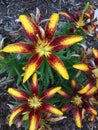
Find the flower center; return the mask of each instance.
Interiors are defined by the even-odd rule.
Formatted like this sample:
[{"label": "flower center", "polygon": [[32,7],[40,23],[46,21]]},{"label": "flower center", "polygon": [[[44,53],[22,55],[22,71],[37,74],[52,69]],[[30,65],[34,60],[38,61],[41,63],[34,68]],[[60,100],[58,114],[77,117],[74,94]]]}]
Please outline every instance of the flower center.
[{"label": "flower center", "polygon": [[34,108],[35,109],[41,106],[41,102],[38,97],[34,96],[34,97],[28,99],[28,103],[30,108]]},{"label": "flower center", "polygon": [[45,40],[40,40],[42,39],[38,38],[38,44],[36,46],[36,52],[39,53],[41,54],[39,55],[45,55],[46,56],[51,53],[51,47],[49,46],[49,42]]},{"label": "flower center", "polygon": [[82,104],[82,100],[80,96],[79,95],[75,95],[77,96],[73,97],[72,101],[70,102],[72,102],[76,105],[78,105],[78,106]]}]

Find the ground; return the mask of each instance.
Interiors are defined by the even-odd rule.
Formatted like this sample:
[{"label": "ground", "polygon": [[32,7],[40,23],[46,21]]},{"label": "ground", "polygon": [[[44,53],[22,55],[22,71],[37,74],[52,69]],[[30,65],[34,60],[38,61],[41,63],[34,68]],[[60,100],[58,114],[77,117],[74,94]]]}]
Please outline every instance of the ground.
[{"label": "ground", "polygon": [[[88,1],[92,4],[94,4],[98,9],[98,1],[96,0],[57,0],[0,0],[0,38],[5,37],[4,43],[4,47],[7,44],[18,41],[22,40],[24,37],[24,36],[21,31],[20,25],[17,21],[16,23],[16,19],[18,19],[19,15],[24,13],[25,14],[30,15],[28,14],[33,13],[35,14],[36,8],[37,6],[40,10],[42,15],[42,19],[46,19],[54,12],[58,12],[63,10],[72,11],[74,10],[72,9],[79,7],[83,7],[87,1]],[[7,93],[7,88],[13,84],[13,80],[11,80],[8,82],[6,82],[6,76],[4,75],[0,76],[0,116],[0,130],[25,130],[22,128],[15,129],[17,128],[13,125],[10,129],[7,124],[7,120],[6,118],[10,112],[9,106],[6,104],[9,104],[11,98]],[[53,130],[79,130],[75,125],[75,124],[72,118],[72,115],[69,115],[69,117],[61,121],[51,124],[50,124]],[[98,119],[94,122],[93,123],[89,122],[85,119],[83,122],[83,128],[79,129],[82,130],[98,130]],[[98,41],[96,41],[96,43],[90,41],[92,40],[88,40],[88,44],[91,46],[95,46],[98,47]],[[62,21],[65,19],[61,18]]]}]

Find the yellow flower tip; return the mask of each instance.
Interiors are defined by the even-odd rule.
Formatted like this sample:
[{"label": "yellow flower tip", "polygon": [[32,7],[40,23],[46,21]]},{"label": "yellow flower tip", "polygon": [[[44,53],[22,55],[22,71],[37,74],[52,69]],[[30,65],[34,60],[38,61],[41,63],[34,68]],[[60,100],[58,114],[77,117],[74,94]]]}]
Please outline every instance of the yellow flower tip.
[{"label": "yellow flower tip", "polygon": [[8,126],[9,125],[11,127],[13,123],[11,123],[13,122],[9,120]]},{"label": "yellow flower tip", "polygon": [[63,79],[69,80],[69,74],[67,73],[63,76],[65,78]]},{"label": "yellow flower tip", "polygon": [[8,93],[11,94],[13,90],[13,88],[8,88]]},{"label": "yellow flower tip", "polygon": [[26,15],[24,14],[23,14],[19,16],[19,20],[21,21],[25,19]]}]

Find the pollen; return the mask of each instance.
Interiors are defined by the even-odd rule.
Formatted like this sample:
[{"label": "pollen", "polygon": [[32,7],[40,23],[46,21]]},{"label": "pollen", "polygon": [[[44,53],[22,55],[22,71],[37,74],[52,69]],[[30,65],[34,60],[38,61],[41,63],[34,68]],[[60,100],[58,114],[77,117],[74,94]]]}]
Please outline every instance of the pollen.
[{"label": "pollen", "polygon": [[77,96],[74,96],[71,102],[78,106],[82,104],[82,99],[79,95],[75,95]]},{"label": "pollen", "polygon": [[51,47],[50,47],[48,42],[43,40],[38,39],[40,40],[38,40],[38,45],[36,47],[36,52],[40,54],[41,55],[45,55],[46,56],[50,54],[51,52]]},{"label": "pollen", "polygon": [[28,104],[30,108],[34,108],[35,109],[41,106],[41,102],[38,97],[34,96],[34,97],[28,99]]}]

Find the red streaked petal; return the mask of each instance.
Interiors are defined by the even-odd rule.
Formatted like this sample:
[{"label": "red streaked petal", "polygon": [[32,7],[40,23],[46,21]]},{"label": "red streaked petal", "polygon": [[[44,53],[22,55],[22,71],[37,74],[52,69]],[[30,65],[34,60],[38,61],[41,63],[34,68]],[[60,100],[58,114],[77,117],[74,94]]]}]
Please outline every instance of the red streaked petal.
[{"label": "red streaked petal", "polygon": [[28,101],[26,100],[30,97],[29,96],[25,91],[16,89],[14,88],[9,88],[8,91],[9,94],[18,101],[23,101],[21,102],[26,101]]},{"label": "red streaked petal", "polygon": [[97,115],[97,110],[89,103],[87,104],[86,102],[86,111],[93,115]]},{"label": "red streaked petal", "polygon": [[94,48],[92,49],[94,56],[94,57],[98,59],[98,50]]},{"label": "red streaked petal", "polygon": [[92,82],[88,82],[87,85],[82,87],[81,90],[78,91],[79,94],[84,94],[88,92],[93,86],[92,87]]},{"label": "red streaked petal", "polygon": [[95,65],[98,66],[98,50],[94,48],[92,50],[93,52]]},{"label": "red streaked petal", "polygon": [[60,90],[56,93],[58,93],[62,96],[66,98],[70,98],[71,96],[66,92],[62,90]]},{"label": "red streaked petal", "polygon": [[77,92],[78,89],[77,82],[74,80],[71,81],[71,86],[74,92]]},{"label": "red streaked petal", "polygon": [[40,54],[36,54],[32,56],[29,60],[27,65],[26,66],[24,76],[23,83],[27,81],[32,74],[38,69],[43,61],[43,56],[38,55]]},{"label": "red streaked petal", "polygon": [[91,95],[95,95],[94,94],[97,90],[98,88],[93,86],[90,90],[85,93],[85,96],[88,98],[93,96]]},{"label": "red streaked petal", "polygon": [[50,18],[46,25],[45,30],[45,36],[48,41],[51,41],[53,37],[56,30],[57,24],[58,24],[59,16],[57,13],[53,13],[50,17]]},{"label": "red streaked petal", "polygon": [[56,38],[52,41],[50,45],[52,49],[52,50],[56,50],[57,51],[62,50],[71,46],[77,42],[81,42],[79,41],[83,40],[83,37],[78,35],[70,35],[72,36],[68,35],[70,36],[61,36]]},{"label": "red streaked petal", "polygon": [[73,22],[74,22],[74,20],[73,15],[69,13],[64,11],[65,12],[60,12],[60,14],[64,16],[69,20]]},{"label": "red streaked petal", "polygon": [[75,122],[77,126],[77,127],[81,128],[82,126],[82,118],[81,113],[78,107],[76,107],[75,109],[74,107],[73,115]]},{"label": "red streaked petal", "polygon": [[83,63],[79,64],[75,64],[74,63],[73,68],[86,72],[90,71],[89,66],[86,64]]},{"label": "red streaked petal", "polygon": [[4,47],[2,51],[4,52],[15,53],[21,53],[19,54],[24,53],[31,54],[34,50],[34,46],[30,44],[28,44],[24,42],[18,42],[20,43],[15,43],[7,45],[5,48]]},{"label": "red streaked petal", "polygon": [[9,126],[11,126],[12,125],[15,118],[24,112],[25,112],[29,109],[27,105],[28,104],[23,104],[19,106],[15,108],[14,108],[9,119]]},{"label": "red streaked petal", "polygon": [[47,114],[47,112],[50,113],[58,115],[63,115],[63,113],[58,109],[56,107],[49,103],[44,102],[42,105],[43,112],[44,110]]},{"label": "red streaked petal", "polygon": [[69,76],[67,70],[64,65],[61,59],[57,56],[53,54],[50,54],[46,57],[49,63],[60,75],[64,78],[68,80],[69,78]]},{"label": "red streaked petal", "polygon": [[65,105],[61,108],[62,112],[66,113],[66,112],[70,111],[73,107],[73,105],[71,104],[67,104],[69,105]]},{"label": "red streaked petal", "polygon": [[40,115],[41,117],[40,112],[40,110],[38,109],[36,110],[32,110],[29,115],[29,130],[37,130],[40,122],[40,117],[41,119]]},{"label": "red streaked petal", "polygon": [[62,87],[57,87],[53,88],[50,88],[48,89],[44,92],[42,94],[40,99],[43,100],[49,99],[49,98],[53,97],[55,93],[59,91],[61,88]]},{"label": "red streaked petal", "polygon": [[34,42],[35,44],[37,41],[37,37],[40,37],[41,39],[41,34],[39,28],[34,22],[34,21],[30,19],[30,18],[23,14],[24,15],[20,15],[19,18],[20,21],[24,30],[24,31],[30,40]]},{"label": "red streaked petal", "polygon": [[33,94],[38,95],[38,82],[37,73],[34,73],[32,77],[31,86],[32,95]]}]

